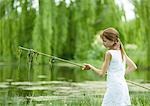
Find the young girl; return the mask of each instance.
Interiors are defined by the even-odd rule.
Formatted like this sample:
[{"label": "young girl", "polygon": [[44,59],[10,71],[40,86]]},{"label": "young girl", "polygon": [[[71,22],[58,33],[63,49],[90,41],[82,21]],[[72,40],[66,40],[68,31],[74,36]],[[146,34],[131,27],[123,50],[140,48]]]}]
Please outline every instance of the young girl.
[{"label": "young girl", "polygon": [[[101,76],[104,76],[106,73],[107,71],[107,89],[103,99],[102,106],[131,106],[131,103],[128,89],[127,84],[124,77],[125,74],[137,69],[137,68],[134,62],[129,58],[125,52],[122,44],[119,38],[119,34],[117,30],[113,28],[108,28],[104,30],[100,36],[103,41],[103,44],[108,50],[105,55],[105,58],[101,69],[98,69],[93,66],[89,64],[85,64],[82,69],[84,70],[88,70],[91,69]],[[126,69],[126,65],[127,63],[127,67]]]}]

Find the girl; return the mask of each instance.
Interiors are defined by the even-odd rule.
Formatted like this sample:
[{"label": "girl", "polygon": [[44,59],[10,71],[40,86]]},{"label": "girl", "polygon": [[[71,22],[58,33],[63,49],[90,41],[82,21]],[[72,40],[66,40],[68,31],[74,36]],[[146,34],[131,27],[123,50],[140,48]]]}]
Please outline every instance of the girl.
[{"label": "girl", "polygon": [[[107,89],[102,102],[102,106],[130,106],[131,104],[129,93],[128,89],[127,84],[124,77],[125,74],[137,69],[137,68],[134,62],[129,58],[124,50],[123,46],[119,38],[119,34],[117,30],[113,28],[108,28],[104,30],[100,36],[103,41],[103,44],[108,50],[105,55],[105,58],[101,69],[98,69],[93,66],[89,64],[85,64],[82,69],[84,70],[88,70],[91,69],[101,76],[104,76],[107,71]],[[125,63],[126,65],[127,63],[127,69],[126,67]]]}]

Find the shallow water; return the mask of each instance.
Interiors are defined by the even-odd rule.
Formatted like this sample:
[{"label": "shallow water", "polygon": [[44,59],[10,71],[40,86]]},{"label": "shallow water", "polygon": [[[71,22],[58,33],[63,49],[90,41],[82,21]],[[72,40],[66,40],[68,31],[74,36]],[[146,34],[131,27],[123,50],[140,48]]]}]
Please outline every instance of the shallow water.
[{"label": "shallow water", "polygon": [[[106,86],[105,77],[101,78],[91,71],[80,71],[82,70],[76,67],[69,67],[59,65],[52,67],[48,65],[41,66],[37,65],[36,65],[30,70],[29,70],[27,65],[21,65],[21,68],[16,65],[2,65],[0,71],[0,103],[1,105],[6,104],[13,104],[17,99],[18,103],[18,104],[23,103],[29,103],[29,101],[35,104],[39,104],[44,102],[55,101],[56,104],[60,101],[65,102],[63,101],[71,102],[84,99],[85,100],[88,98],[97,99],[101,100],[103,96],[106,89]],[[150,87],[149,78],[147,78],[149,72],[147,71],[141,71],[140,73],[138,72],[133,73],[127,76],[127,79],[138,82],[139,83],[144,86]],[[149,98],[150,93],[149,91],[143,88],[135,86],[135,85],[128,83],[130,92],[133,98],[135,94],[136,95],[144,95],[146,94]]]},{"label": "shallow water", "polygon": [[[75,82],[57,81],[39,81],[35,82],[1,82],[0,85],[0,103],[3,104],[12,104],[16,101],[14,100],[17,99],[21,101],[18,103],[27,103],[27,105],[29,101],[35,104],[42,103],[51,102],[55,101],[56,103],[60,101],[65,101],[66,99],[68,104],[69,100],[71,102],[73,102],[79,99],[83,99],[85,100],[87,98],[97,99],[101,100],[103,96],[106,89],[106,82],[104,81],[93,81]],[[150,96],[150,92],[147,90],[143,88],[139,87],[135,87],[135,86],[131,84],[128,84],[129,86],[130,93],[132,96],[137,95],[144,95],[146,94]],[[150,87],[150,84],[148,83],[145,85]]]}]

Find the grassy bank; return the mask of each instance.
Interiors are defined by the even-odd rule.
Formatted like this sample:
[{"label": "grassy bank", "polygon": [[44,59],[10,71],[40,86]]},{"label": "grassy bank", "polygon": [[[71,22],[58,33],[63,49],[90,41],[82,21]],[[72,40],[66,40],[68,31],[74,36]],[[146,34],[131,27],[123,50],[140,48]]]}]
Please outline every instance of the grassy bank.
[{"label": "grassy bank", "polygon": [[[63,97],[64,98],[58,98],[52,99],[52,98],[48,100],[48,98],[46,99],[44,99],[45,97],[37,99],[35,100],[36,99],[32,99],[34,100],[25,98],[17,97],[18,96],[11,98],[9,97],[4,99],[2,103],[1,102],[1,106],[100,106],[102,102],[102,97],[100,96],[92,95],[92,97],[90,93],[90,95],[87,94],[79,97],[74,96],[74,97],[67,98]],[[131,94],[131,96],[132,106],[150,106],[150,102],[149,101],[150,95],[149,95],[150,93],[134,93],[136,94]]]}]

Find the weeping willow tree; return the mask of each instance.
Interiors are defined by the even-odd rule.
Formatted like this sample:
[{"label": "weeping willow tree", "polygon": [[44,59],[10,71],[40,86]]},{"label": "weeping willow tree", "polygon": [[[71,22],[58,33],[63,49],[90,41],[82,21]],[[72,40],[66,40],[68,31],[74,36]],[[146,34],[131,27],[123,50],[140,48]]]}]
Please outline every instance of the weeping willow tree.
[{"label": "weeping willow tree", "polygon": [[60,57],[67,58],[67,56],[70,56],[68,55],[66,56],[67,52],[66,48],[69,48],[70,43],[68,41],[67,43],[67,38],[72,35],[68,35],[68,27],[70,27],[68,23],[69,19],[68,14],[69,9],[68,9],[66,4],[65,1],[60,1],[59,4],[55,4],[53,7],[53,22],[52,27],[53,25],[52,29],[53,27],[52,43],[53,47],[52,45],[52,54],[57,56]]},{"label": "weeping willow tree", "polygon": [[[150,45],[149,47],[150,43],[150,32],[149,28],[150,18],[150,1],[148,0],[137,0],[139,1],[135,0],[132,0],[132,2],[135,7],[136,19],[138,20],[138,24],[140,32],[140,35],[143,36],[144,40],[142,43],[142,47],[143,45],[145,50],[146,48],[147,54],[146,59],[147,57],[147,62],[148,70],[150,70]],[[139,41],[140,43],[140,40]]]},{"label": "weeping willow tree", "polygon": [[[24,46],[29,48],[33,48],[42,52],[54,55],[68,59],[87,59],[87,55],[91,47],[91,43],[94,41],[96,32],[107,27],[113,26],[121,30],[122,33],[123,26],[121,24],[121,16],[123,13],[115,4],[114,0],[70,0],[70,3],[68,4],[63,0],[58,1],[52,0],[37,0],[39,6],[33,9],[33,1],[29,0],[1,0],[0,7],[1,11],[0,16],[0,26],[1,30],[0,31],[1,35],[0,36],[1,40],[0,44],[1,47],[0,52],[2,57],[10,56],[11,57],[15,57],[16,52],[13,52],[14,48],[16,50],[19,45]],[[40,61],[44,62],[43,56]],[[122,39],[124,38],[124,35],[121,35]]]},{"label": "weeping willow tree", "polygon": [[[32,45],[33,43],[33,48],[42,52],[51,54],[51,50],[52,44],[51,45],[52,37],[52,12],[51,14],[52,10],[52,1],[50,0],[39,0],[39,12],[36,14],[38,14],[36,18],[35,25],[32,37],[33,40]],[[42,62],[44,62],[43,58],[42,57]]]},{"label": "weeping willow tree", "polygon": [[93,40],[94,34],[94,27],[92,26],[95,20],[95,6],[96,6],[95,2],[92,1],[94,0],[90,0],[84,1],[76,0],[75,4],[73,5],[75,5],[75,9],[74,14],[76,19],[75,20],[76,22],[75,25],[76,36],[75,40],[76,38],[75,57],[77,59],[86,59],[87,50],[91,47],[91,44]]},{"label": "weeping willow tree", "polygon": [[[2,57],[6,57],[1,59],[3,60],[7,61],[6,60],[10,61],[14,58],[11,58],[15,56],[13,55],[15,55],[13,51],[15,50],[16,41],[15,37],[16,39],[16,31],[15,24],[17,21],[18,20],[14,20],[14,19],[16,15],[16,11],[13,7],[13,3],[14,1],[9,2],[9,0],[4,1],[4,0],[0,2],[1,6],[0,4],[0,26],[1,32],[0,30],[1,43],[0,52]],[[15,45],[12,45],[13,44]]]},{"label": "weeping willow tree", "polygon": [[19,25],[18,40],[18,44],[22,46],[31,47],[32,45],[32,33],[34,25],[34,21],[36,16],[35,13],[35,9],[32,8],[32,2],[28,0],[20,0],[18,1],[20,4],[21,12],[19,14]]},{"label": "weeping willow tree", "polygon": [[[0,53],[2,57],[6,57],[4,58],[6,59],[2,58],[2,60],[5,60],[5,59],[11,61],[12,57],[15,55],[14,52],[13,53],[16,43],[16,38],[15,40],[16,35],[15,30],[16,32],[15,25],[16,20],[12,20],[15,18],[16,14],[15,8],[14,10],[13,7],[13,2],[15,1],[9,2],[9,0],[3,1],[5,0],[1,1],[0,2],[1,6],[0,4],[0,31],[1,29],[0,34],[1,41],[0,46],[1,46],[0,49]],[[15,45],[12,45],[13,44]]]},{"label": "weeping willow tree", "polygon": [[[75,8],[74,4],[76,3],[72,2],[71,2],[69,6],[69,7],[66,8],[67,12],[64,12],[67,14],[65,14],[67,17],[67,21],[64,21],[68,23],[64,25],[66,25],[66,29],[67,31],[65,41],[62,47],[62,51],[64,52],[61,53],[61,57],[65,58],[66,59],[74,59],[75,50],[76,42],[76,19],[75,12]],[[70,47],[66,47],[68,46],[68,43]]]},{"label": "weeping willow tree", "polygon": [[97,28],[98,30],[101,29],[108,27],[112,27],[110,26],[117,28],[121,28],[119,27],[123,24],[121,23],[122,21],[122,17],[124,14],[124,12],[121,7],[120,9],[118,5],[117,6],[114,0],[97,0],[98,4],[97,2],[97,9],[96,14],[97,14],[96,18],[97,18],[95,25],[96,24],[98,28]]},{"label": "weeping willow tree", "polygon": [[[14,60],[16,57],[16,52],[19,44],[20,45],[24,45],[28,46],[30,45],[32,32],[33,26],[33,21],[35,16],[34,11],[34,9],[28,4],[31,4],[31,2],[27,0],[17,0],[19,1],[13,0],[1,0],[0,3],[0,23],[1,32],[0,30],[1,43],[1,47],[0,51],[1,55],[4,59],[1,60],[7,61]],[[18,3],[17,5],[15,4]],[[20,11],[19,9],[20,7]]]}]

